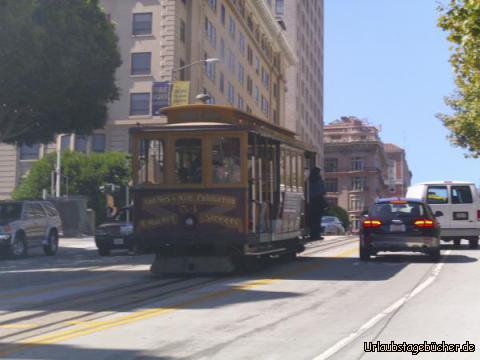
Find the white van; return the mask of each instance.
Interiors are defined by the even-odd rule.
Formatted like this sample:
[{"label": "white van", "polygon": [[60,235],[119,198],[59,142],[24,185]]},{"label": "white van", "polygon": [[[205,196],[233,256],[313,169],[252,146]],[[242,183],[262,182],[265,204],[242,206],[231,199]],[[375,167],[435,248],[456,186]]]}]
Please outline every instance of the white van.
[{"label": "white van", "polygon": [[429,204],[435,214],[436,211],[440,211],[444,214],[438,218],[441,228],[440,236],[443,241],[453,241],[456,246],[460,245],[461,238],[468,240],[471,248],[478,248],[480,229],[480,201],[478,193],[474,183],[470,182],[454,181],[437,181],[417,184],[409,187],[406,196],[407,198],[420,199]]}]

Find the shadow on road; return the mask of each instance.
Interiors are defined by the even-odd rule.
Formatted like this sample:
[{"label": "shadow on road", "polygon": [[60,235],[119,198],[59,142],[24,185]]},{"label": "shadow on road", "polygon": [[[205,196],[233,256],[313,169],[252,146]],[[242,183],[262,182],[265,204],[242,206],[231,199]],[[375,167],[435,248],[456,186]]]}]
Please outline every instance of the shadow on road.
[{"label": "shadow on road", "polygon": [[[106,359],[125,360],[129,359],[144,360],[174,360],[179,358],[170,356],[153,355],[153,351],[131,350],[124,349],[90,348],[83,347],[64,344],[57,344],[22,346],[23,345],[0,342],[0,358],[7,359],[21,359],[42,360],[46,359],[53,360],[62,360],[69,359],[73,360],[88,359]],[[161,346],[156,351],[161,352]],[[163,342],[159,339],[159,345]],[[169,346],[165,342],[164,346]]]}]

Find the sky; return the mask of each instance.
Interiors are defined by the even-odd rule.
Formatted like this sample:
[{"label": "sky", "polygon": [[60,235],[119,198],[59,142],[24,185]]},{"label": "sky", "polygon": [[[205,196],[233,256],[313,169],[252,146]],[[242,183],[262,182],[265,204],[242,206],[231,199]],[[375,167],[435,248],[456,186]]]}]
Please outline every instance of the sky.
[{"label": "sky", "polygon": [[408,165],[413,174],[412,183],[436,180],[453,180],[472,181],[480,185],[480,159],[465,158],[466,151],[461,148],[453,147],[447,139],[448,131],[436,117],[437,113],[451,113],[450,109],[444,104],[444,97],[452,94],[455,89],[453,71],[449,62],[450,45],[446,39],[447,34],[437,27],[437,0],[325,0],[325,31],[324,120],[325,124],[341,117],[353,115],[381,127],[380,137],[384,143],[393,143],[406,149]]}]

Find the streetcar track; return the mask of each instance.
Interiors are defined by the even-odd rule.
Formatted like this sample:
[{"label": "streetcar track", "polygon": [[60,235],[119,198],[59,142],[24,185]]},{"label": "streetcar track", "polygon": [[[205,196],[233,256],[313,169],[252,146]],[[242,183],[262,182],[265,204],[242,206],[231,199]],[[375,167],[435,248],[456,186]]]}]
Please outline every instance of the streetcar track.
[{"label": "streetcar track", "polygon": [[[131,305],[139,306],[147,303],[154,299],[158,300],[171,294],[179,295],[189,291],[194,290],[203,286],[207,286],[219,281],[219,279],[210,279],[205,281],[166,291],[143,298],[126,302],[112,306],[105,306],[94,313],[82,314],[67,318],[62,318],[56,321],[48,323],[32,328],[26,329],[5,335],[0,337],[0,340],[6,340],[15,336],[15,342],[23,341],[32,337],[33,336],[37,337],[57,331],[66,329],[75,326],[74,322],[79,322],[92,323],[111,316],[115,313],[119,313],[133,306]],[[185,279],[186,280],[171,282],[174,283],[178,283],[189,280]]]},{"label": "streetcar track", "polygon": [[[1,341],[13,338],[15,343],[31,338],[44,335],[75,326],[75,323],[92,323],[109,317],[118,312],[129,311],[133,307],[139,307],[173,294],[178,295],[184,294],[196,289],[208,286],[225,279],[225,277],[211,279],[164,291],[148,293],[152,290],[162,289],[172,285],[177,285],[192,279],[190,277],[168,281],[160,285],[158,280],[154,285],[151,281],[144,280],[141,284],[123,284],[105,289],[100,289],[78,294],[64,296],[53,301],[45,301],[16,309],[13,312],[25,312],[43,306],[52,308],[41,312],[1,321],[1,319],[13,313],[0,315],[0,325],[8,325],[20,321],[40,319],[60,315],[59,319],[42,324],[33,328],[27,328],[0,336]],[[314,246],[310,246],[302,253],[306,256],[340,247],[358,241],[348,236],[344,239],[337,239]],[[63,311],[76,311],[67,309],[73,306],[84,307],[99,303],[100,307],[92,312],[63,317],[59,313]],[[132,294],[140,294],[139,298],[113,304],[101,305],[113,297],[120,299],[125,298]],[[77,304],[68,301],[72,298],[76,299]],[[59,304],[66,304],[62,307],[54,307]],[[122,292],[125,288],[128,292]],[[139,265],[130,265],[134,267]]]}]

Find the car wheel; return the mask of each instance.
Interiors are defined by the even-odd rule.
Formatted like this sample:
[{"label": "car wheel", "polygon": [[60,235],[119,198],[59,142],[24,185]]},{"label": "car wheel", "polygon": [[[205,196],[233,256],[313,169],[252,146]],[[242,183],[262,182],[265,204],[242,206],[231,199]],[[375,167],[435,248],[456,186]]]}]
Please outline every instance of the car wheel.
[{"label": "car wheel", "polygon": [[369,261],[371,257],[371,253],[369,249],[364,246],[361,246],[360,244],[360,260],[363,261]]},{"label": "car wheel", "polygon": [[479,244],[479,241],[478,237],[474,237],[470,239],[469,240],[469,247],[472,249],[477,249]]},{"label": "car wheel", "polygon": [[58,245],[59,239],[58,234],[56,230],[52,230],[49,234],[47,241],[47,244],[43,246],[43,250],[46,256],[52,256],[56,254],[58,249]]},{"label": "car wheel", "polygon": [[439,247],[437,248],[431,249],[429,255],[432,260],[436,262],[440,260],[441,256],[440,249]]},{"label": "car wheel", "polygon": [[22,258],[27,256],[27,243],[24,235],[20,233],[21,234],[16,234],[10,247],[10,255],[14,258]]},{"label": "car wheel", "polygon": [[106,256],[110,255],[110,249],[109,247],[101,246],[99,247],[98,248],[98,252],[100,256]]},{"label": "car wheel", "polygon": [[461,242],[461,240],[459,239],[454,239],[453,242],[455,247],[459,247]]}]

